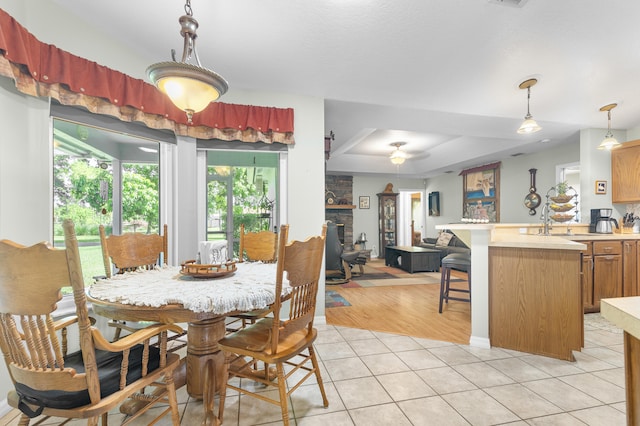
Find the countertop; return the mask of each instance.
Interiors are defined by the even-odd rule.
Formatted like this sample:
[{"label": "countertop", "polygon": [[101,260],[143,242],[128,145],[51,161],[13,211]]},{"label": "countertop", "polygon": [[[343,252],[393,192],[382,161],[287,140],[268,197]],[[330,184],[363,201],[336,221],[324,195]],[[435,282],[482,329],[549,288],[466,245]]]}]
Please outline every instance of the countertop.
[{"label": "countertop", "polygon": [[542,235],[520,234],[507,233],[503,234],[496,232],[493,236],[489,245],[491,247],[504,247],[523,248],[546,249],[579,250],[585,250],[587,247],[583,244],[570,239],[552,235],[546,236]]},{"label": "countertop", "polygon": [[[592,233],[589,232],[589,224],[577,223],[564,224],[562,223],[553,223],[550,231],[551,237],[558,237],[574,241],[609,240],[640,240],[640,234],[615,232],[610,234]],[[542,223],[500,223],[495,225],[496,233],[503,234],[540,236],[539,232],[542,230]],[[570,233],[566,234],[569,227]],[[546,239],[550,236],[542,236]]]},{"label": "countertop", "polygon": [[578,241],[603,240],[640,240],[640,234],[626,233],[623,234],[619,233],[606,234],[596,233],[591,233],[587,234],[565,235],[557,235],[570,240]]},{"label": "countertop", "polygon": [[[554,223],[551,230],[551,235],[546,236],[539,233],[541,227],[541,223],[495,223],[483,224],[454,223],[446,225],[438,225],[435,229],[450,229],[466,242],[467,234],[473,231],[485,231],[490,233],[489,246],[500,247],[578,250],[583,250],[587,248],[581,241],[635,240],[640,240],[640,234],[626,233],[615,233],[609,234],[589,233],[589,224],[562,224]],[[568,226],[571,234],[566,234]]]},{"label": "countertop", "polygon": [[601,299],[601,315],[614,324],[636,338],[640,340],[640,297],[622,297],[618,298],[611,298]]}]

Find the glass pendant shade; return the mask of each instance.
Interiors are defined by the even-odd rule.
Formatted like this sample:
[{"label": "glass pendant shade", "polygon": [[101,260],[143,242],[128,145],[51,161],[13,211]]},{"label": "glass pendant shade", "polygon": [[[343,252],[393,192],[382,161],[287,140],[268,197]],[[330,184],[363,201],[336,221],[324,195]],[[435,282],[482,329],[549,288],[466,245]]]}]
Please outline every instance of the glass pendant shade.
[{"label": "glass pendant shade", "polygon": [[212,102],[216,100],[228,90],[228,84],[220,75],[207,69],[180,62],[162,62],[150,66],[147,70],[150,79],[162,92],[166,94],[177,107],[186,112],[196,113],[203,110]]},{"label": "glass pendant shade", "polygon": [[597,148],[603,150],[610,150],[620,145],[620,144],[614,137],[611,131],[611,110],[617,106],[617,104],[613,103],[600,108],[600,111],[607,111],[608,115],[608,123],[607,132],[604,139]]},{"label": "glass pendant shade", "polygon": [[402,142],[392,143],[391,145],[396,147],[396,150],[391,153],[390,157],[390,161],[395,165],[400,165],[404,163],[407,158],[407,154],[399,148],[406,143]]},{"label": "glass pendant shade", "polygon": [[528,115],[523,122],[517,131],[517,133],[521,134],[525,134],[534,133],[540,130],[541,130],[541,128],[533,118],[529,115]]},{"label": "glass pendant shade", "polygon": [[621,144],[614,138],[612,133],[608,132],[603,140],[598,147],[598,149],[603,150],[610,150],[619,145]]}]

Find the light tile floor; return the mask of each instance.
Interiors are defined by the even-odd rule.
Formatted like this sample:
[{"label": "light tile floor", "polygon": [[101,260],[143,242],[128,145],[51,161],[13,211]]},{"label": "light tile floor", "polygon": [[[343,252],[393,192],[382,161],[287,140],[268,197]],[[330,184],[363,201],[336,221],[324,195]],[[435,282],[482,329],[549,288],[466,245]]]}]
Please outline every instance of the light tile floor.
[{"label": "light tile floor", "polygon": [[[597,314],[585,315],[585,348],[576,354],[576,363],[496,348],[482,349],[450,343],[327,325],[317,325],[319,332],[316,348],[321,360],[322,375],[330,403],[329,408],[323,408],[321,396],[313,378],[292,394],[290,410],[291,424],[301,426],[326,425],[498,425],[624,425],[626,421],[622,332]],[[228,395],[223,425],[281,425],[279,408],[250,397]],[[200,424],[202,402],[190,399],[183,386],[178,392],[183,426]],[[109,419],[110,424],[120,424],[121,414],[115,414]],[[171,424],[166,417],[159,425]],[[9,424],[18,424],[14,418]]]}]

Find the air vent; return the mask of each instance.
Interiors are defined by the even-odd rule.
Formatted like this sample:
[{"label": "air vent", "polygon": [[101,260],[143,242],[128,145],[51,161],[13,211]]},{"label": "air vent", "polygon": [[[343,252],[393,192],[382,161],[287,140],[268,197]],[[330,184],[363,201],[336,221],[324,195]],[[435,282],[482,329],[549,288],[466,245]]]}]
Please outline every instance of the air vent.
[{"label": "air vent", "polygon": [[526,4],[528,0],[486,0],[490,3],[513,7],[522,7]]}]

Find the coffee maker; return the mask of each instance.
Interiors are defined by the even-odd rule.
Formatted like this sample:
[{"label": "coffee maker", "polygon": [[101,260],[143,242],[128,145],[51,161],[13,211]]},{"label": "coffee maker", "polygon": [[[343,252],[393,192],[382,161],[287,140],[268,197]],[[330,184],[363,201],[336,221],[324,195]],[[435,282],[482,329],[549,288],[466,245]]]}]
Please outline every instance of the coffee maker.
[{"label": "coffee maker", "polygon": [[611,217],[612,213],[612,208],[601,208],[599,209],[591,209],[591,219],[589,232],[594,233],[601,233],[608,234],[613,233],[612,222],[618,229],[618,225],[617,220]]}]

